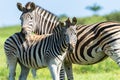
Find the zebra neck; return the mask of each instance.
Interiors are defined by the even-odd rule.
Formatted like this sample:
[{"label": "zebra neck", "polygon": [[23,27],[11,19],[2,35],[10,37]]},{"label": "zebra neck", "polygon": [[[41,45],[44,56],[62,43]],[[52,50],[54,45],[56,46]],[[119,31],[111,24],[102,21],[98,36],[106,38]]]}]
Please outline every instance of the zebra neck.
[{"label": "zebra neck", "polygon": [[66,38],[66,35],[65,34],[60,32],[58,35],[60,35],[59,38],[59,42],[61,42],[61,47],[65,49],[67,49],[69,44],[69,43]]},{"label": "zebra neck", "polygon": [[58,17],[54,14],[46,10],[39,6],[37,6],[35,11],[34,12],[36,19],[35,17],[35,22],[37,22],[35,27],[34,32],[36,34],[40,34],[38,35],[43,34],[52,33],[52,32],[55,26],[56,27],[58,25],[59,21]]},{"label": "zebra neck", "polygon": [[28,45],[32,45],[31,44],[34,40],[35,42],[34,37],[35,37],[38,35],[34,36],[34,34],[27,34],[29,35],[25,35],[25,37],[22,37],[25,39],[25,43],[26,41]]}]

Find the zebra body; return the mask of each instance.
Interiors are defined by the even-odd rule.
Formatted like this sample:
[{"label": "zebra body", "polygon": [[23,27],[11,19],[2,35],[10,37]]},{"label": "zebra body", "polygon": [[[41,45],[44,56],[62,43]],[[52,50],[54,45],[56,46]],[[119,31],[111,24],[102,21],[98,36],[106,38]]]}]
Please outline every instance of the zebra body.
[{"label": "zebra body", "polygon": [[[26,44],[29,42],[27,41],[24,42],[22,47],[27,49],[22,49],[26,51],[23,52],[23,54],[19,54],[19,56],[21,55],[25,55],[25,56],[24,60],[23,57],[18,57],[19,61],[25,65],[30,68],[32,67],[33,68],[37,68],[47,66],[48,61],[52,59],[60,59],[60,61],[62,61],[64,57],[62,58],[63,53],[62,55],[62,53],[66,51],[67,47],[67,45],[64,39],[66,38],[64,37],[63,37],[59,34],[54,35],[50,34],[50,35],[42,39],[40,38],[42,37],[38,37],[37,36],[38,40],[36,40],[35,36],[34,39],[32,39],[30,43],[32,44]],[[58,47],[58,50],[55,51],[55,49],[57,49],[56,46]],[[55,55],[54,51],[55,52],[57,53]],[[35,42],[34,40],[35,38]],[[27,60],[28,58],[28,62]],[[61,37],[58,37],[59,36]],[[63,51],[60,51],[61,50]],[[46,60],[47,59],[49,60]]]},{"label": "zebra body", "polygon": [[75,51],[74,53],[69,55],[68,53],[68,56],[66,58],[69,62],[86,65],[93,64],[99,62],[108,56],[108,52],[105,51],[108,50],[112,50],[112,48],[114,52],[114,49],[118,49],[115,51],[119,50],[120,34],[119,36],[120,32],[120,23],[110,22],[102,22],[100,23],[95,24],[91,25],[83,26],[78,26],[77,31],[77,37],[78,39],[76,44]]},{"label": "zebra body", "polygon": [[78,38],[74,52],[71,54],[67,54],[66,58],[65,59],[65,68],[67,75],[68,79],[73,80],[72,67],[72,63],[74,64],[85,65],[89,65],[97,63],[107,58],[108,57],[110,57],[112,59],[120,66],[120,36],[120,23],[114,22],[100,22],[102,23],[97,23],[92,25],[78,26],[77,29],[77,40]]},{"label": "zebra body", "polygon": [[[15,80],[14,78],[15,70],[17,62],[19,62],[21,67],[21,74],[19,78],[19,80],[26,80],[29,70],[29,68],[42,68],[48,66],[52,75],[53,80],[59,80],[59,74],[62,64],[63,61],[66,55],[69,44],[71,45],[75,44],[77,40],[76,33],[76,26],[68,26],[68,24],[66,24],[65,28],[60,25],[56,26],[59,27],[60,27],[58,33],[47,34],[43,35],[31,35],[29,36],[29,40],[26,40],[24,36],[23,38],[23,33],[17,33],[12,36],[5,41],[4,47],[7,58],[8,63],[10,72],[9,75],[9,80]],[[13,45],[15,46],[12,46]]]}]

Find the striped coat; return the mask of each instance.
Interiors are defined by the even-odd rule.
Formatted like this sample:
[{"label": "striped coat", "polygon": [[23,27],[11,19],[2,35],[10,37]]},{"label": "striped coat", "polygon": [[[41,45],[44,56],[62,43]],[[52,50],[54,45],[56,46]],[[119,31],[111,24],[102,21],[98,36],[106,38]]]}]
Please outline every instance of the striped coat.
[{"label": "striped coat", "polygon": [[65,63],[68,63],[64,65],[68,76],[68,79],[73,80],[72,67],[72,63],[82,65],[89,65],[97,63],[107,58],[108,57],[109,57],[115,61],[119,66],[120,64],[119,65],[120,61],[120,43],[119,45],[120,41],[120,23],[116,22],[102,22],[98,23],[90,25],[86,25],[78,26],[77,31],[77,37],[78,39],[76,45],[75,50],[73,54],[67,54],[67,56],[65,60]]},{"label": "striped coat", "polygon": [[[119,64],[119,40],[120,42],[119,37],[119,30],[120,24],[116,22],[101,22],[99,23],[98,23],[90,25],[86,25],[78,26],[77,31],[77,36],[78,38],[75,50],[76,51],[72,54],[68,54],[66,58],[66,62],[64,63],[67,63],[66,68],[65,66],[66,71],[69,76],[68,75],[68,79],[73,79],[73,78],[72,74],[69,73],[72,73],[72,69],[72,68],[71,64],[74,63],[74,64],[87,65],[94,64],[99,62],[108,57],[108,56],[112,58],[115,62]],[[55,26],[56,28],[56,25],[53,25],[52,28],[49,28],[47,25],[46,28],[43,28],[39,26],[40,27],[39,29],[36,25],[37,29],[37,33],[36,31],[32,31],[35,32],[35,34],[41,34],[41,30],[44,35],[44,31],[48,31],[50,30],[52,31]],[[55,23],[59,23],[59,20],[55,20]],[[34,27],[32,27],[31,30],[36,28]],[[49,18],[46,18],[46,20],[49,20]],[[34,17],[36,17],[35,15]],[[28,29],[27,31],[29,31]],[[67,70],[68,68],[69,70]],[[70,71],[71,71],[71,72],[68,72]],[[48,28],[50,29],[47,29]],[[118,54],[115,54],[116,53]]]},{"label": "striped coat", "polygon": [[23,37],[23,33],[16,33],[12,36],[8,38],[5,42],[4,47],[8,63],[9,67],[9,72],[10,70],[9,76],[9,80],[15,80],[15,78],[14,76],[17,62],[19,62],[19,63],[21,67],[21,74],[19,78],[19,80],[26,80],[29,70],[29,68],[41,68],[46,66],[50,69],[52,76],[53,80],[59,80],[59,74],[61,67],[63,61],[66,55],[66,52],[69,46],[69,44],[73,46],[74,48],[73,44],[75,44],[77,40],[76,33],[76,26],[75,26],[69,22],[68,24],[67,22],[65,27],[62,27],[62,25],[58,25],[55,29],[59,30],[58,29],[60,30],[56,33],[41,35],[30,35],[28,40],[27,41],[25,37]]}]

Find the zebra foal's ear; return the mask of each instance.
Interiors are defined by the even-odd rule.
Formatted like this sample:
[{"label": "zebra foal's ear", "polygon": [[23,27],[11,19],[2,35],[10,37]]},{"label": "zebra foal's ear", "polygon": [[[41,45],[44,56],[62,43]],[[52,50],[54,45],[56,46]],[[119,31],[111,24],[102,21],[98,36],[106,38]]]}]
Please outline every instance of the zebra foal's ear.
[{"label": "zebra foal's ear", "polygon": [[62,27],[64,27],[64,23],[60,22],[59,21],[59,26]]},{"label": "zebra foal's ear", "polygon": [[69,18],[65,21],[67,23],[65,24],[70,24],[71,23]]},{"label": "zebra foal's ear", "polygon": [[72,22],[73,26],[74,25],[78,22],[77,21],[76,17],[73,17]]},{"label": "zebra foal's ear", "polygon": [[17,4],[17,8],[21,11],[23,11],[23,9],[22,4],[18,2]]},{"label": "zebra foal's ear", "polygon": [[71,24],[71,22],[69,18],[64,22],[66,23],[66,27],[69,27]]}]

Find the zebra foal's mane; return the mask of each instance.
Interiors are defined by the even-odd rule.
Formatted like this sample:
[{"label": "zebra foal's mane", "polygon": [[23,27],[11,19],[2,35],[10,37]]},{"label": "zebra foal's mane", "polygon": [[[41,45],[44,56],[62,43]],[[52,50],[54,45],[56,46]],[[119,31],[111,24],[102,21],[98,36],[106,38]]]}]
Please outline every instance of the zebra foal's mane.
[{"label": "zebra foal's mane", "polygon": [[[24,8],[21,3],[17,3],[17,5],[19,8],[19,10],[23,12],[22,14],[29,12],[36,11],[38,13],[39,17],[41,20],[39,24],[42,26],[36,26],[34,31],[32,32],[39,35],[46,33],[52,33],[52,32],[53,28],[57,26],[59,23],[59,19],[56,15],[49,11],[44,9],[44,8],[41,7],[32,2],[28,2],[28,4],[27,2]],[[40,30],[44,30],[42,32],[45,30],[47,32],[41,33]],[[48,24],[45,25],[42,23],[46,22]],[[52,30],[48,30],[51,29],[52,29]],[[53,27],[50,27],[51,26]]]}]

